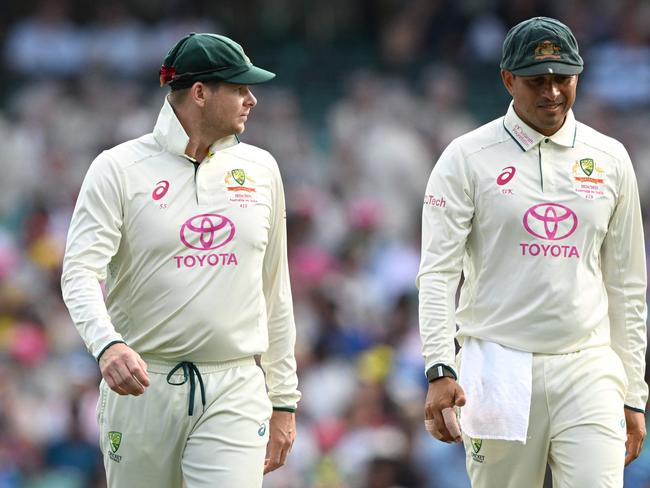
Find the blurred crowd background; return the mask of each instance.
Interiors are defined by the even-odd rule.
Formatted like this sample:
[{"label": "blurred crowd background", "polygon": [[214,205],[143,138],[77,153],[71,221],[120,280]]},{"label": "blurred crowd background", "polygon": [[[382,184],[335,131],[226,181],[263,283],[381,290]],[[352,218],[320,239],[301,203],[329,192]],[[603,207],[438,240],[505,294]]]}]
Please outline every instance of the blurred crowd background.
[{"label": "blurred crowd background", "polygon": [[[413,283],[418,266],[421,204],[428,175],[441,151],[454,137],[505,113],[509,99],[501,84],[498,66],[502,41],[509,26],[534,15],[551,15],[573,27],[587,66],[581,78],[575,110],[578,119],[626,143],[635,165],[645,214],[646,236],[650,231],[650,2],[641,0],[327,0],[239,0],[235,2],[196,0],[132,0],[88,2],[81,0],[8,0],[0,3],[0,433],[0,487],[105,487],[95,417],[99,373],[95,360],[87,354],[61,300],[59,277],[67,228],[80,184],[90,162],[101,150],[151,131],[167,89],[158,88],[158,69],[168,48],[190,31],[223,33],[239,41],[256,64],[278,73],[276,81],[253,89],[259,101],[242,140],[268,149],[279,161],[287,193],[289,249],[298,336],[297,351],[302,397],[298,414],[299,435],[286,467],[266,477],[268,488],[468,488],[463,449],[434,441],[423,428],[422,413],[426,387],[417,325],[417,292]],[[650,448],[626,470],[626,487],[650,487]]]}]

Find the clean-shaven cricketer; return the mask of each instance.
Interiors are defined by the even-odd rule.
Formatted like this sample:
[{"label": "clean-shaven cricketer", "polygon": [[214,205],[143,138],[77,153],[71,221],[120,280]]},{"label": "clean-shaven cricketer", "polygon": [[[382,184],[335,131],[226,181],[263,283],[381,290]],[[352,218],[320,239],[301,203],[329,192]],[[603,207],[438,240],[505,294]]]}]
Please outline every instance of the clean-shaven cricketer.
[{"label": "clean-shaven cricketer", "polygon": [[[248,86],[270,80],[276,75],[252,65],[239,44],[224,36],[204,33],[185,36],[168,52],[160,72],[161,85],[172,86],[152,132],[103,152],[92,163],[82,185],[69,230],[63,267],[62,290],[70,314],[90,352],[98,359],[103,378],[97,412],[108,487],[180,487],[184,479],[187,488],[262,486],[263,474],[283,465],[295,438],[295,411],[299,397],[294,353],[295,333],[287,259],[284,193],[278,165],[268,152],[241,142],[238,137],[257,102]],[[99,282],[105,278],[107,295],[105,303]],[[256,363],[256,355],[261,355],[261,369]]]},{"label": "clean-shaven cricketer", "polygon": [[[575,120],[572,108],[583,63],[575,38],[567,26],[551,18],[535,17],[511,28],[502,46],[501,77],[513,100],[504,116],[454,140],[440,156],[428,183],[423,209],[422,259],[418,276],[421,335],[429,385],[425,406],[425,424],[431,435],[445,442],[464,441],[468,474],[474,487],[515,488],[542,487],[547,461],[551,468],[555,487],[622,487],[624,466],[639,455],[646,433],[644,413],[649,392],[644,380],[646,341],[646,270],[640,204],[632,163],[622,144]],[[464,278],[457,311],[453,301],[462,271]],[[455,357],[454,338],[457,325],[461,352]]]}]

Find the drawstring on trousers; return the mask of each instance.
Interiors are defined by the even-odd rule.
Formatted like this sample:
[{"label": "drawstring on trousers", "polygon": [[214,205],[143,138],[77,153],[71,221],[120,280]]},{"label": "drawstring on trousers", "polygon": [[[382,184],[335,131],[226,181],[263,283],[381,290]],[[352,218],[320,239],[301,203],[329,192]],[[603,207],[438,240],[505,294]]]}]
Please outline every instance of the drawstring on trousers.
[{"label": "drawstring on trousers", "polygon": [[[201,392],[201,399],[203,408],[205,409],[206,401],[204,384],[199,370],[195,364],[191,362],[184,361],[177,364],[167,375],[167,383],[174,386],[180,386],[188,382],[188,378],[190,383],[189,402],[188,415],[193,417],[195,389],[196,389],[195,376],[198,380]],[[179,382],[175,382],[171,381],[172,375],[182,367],[183,375],[183,380]]]}]

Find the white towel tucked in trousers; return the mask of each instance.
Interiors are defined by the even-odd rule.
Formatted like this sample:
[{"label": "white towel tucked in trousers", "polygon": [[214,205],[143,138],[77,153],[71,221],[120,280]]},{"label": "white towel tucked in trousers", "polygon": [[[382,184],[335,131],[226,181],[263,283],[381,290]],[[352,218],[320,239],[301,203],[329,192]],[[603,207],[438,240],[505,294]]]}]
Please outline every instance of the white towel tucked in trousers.
[{"label": "white towel tucked in trousers", "polygon": [[470,337],[466,337],[463,344],[459,383],[466,393],[466,404],[461,410],[460,420],[462,431],[471,438],[509,440],[521,442],[525,444],[529,419],[532,383],[532,353],[519,351],[490,342]]}]

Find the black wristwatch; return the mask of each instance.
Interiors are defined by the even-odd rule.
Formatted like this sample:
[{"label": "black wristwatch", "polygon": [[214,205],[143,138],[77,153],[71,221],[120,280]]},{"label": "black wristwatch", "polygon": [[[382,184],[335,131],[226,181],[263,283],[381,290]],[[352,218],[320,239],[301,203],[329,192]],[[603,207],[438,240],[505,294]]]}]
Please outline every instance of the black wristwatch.
[{"label": "black wristwatch", "polygon": [[428,382],[432,382],[438,379],[445,377],[449,377],[455,380],[457,379],[457,375],[449,366],[442,364],[435,364],[426,371],[426,375]]}]

